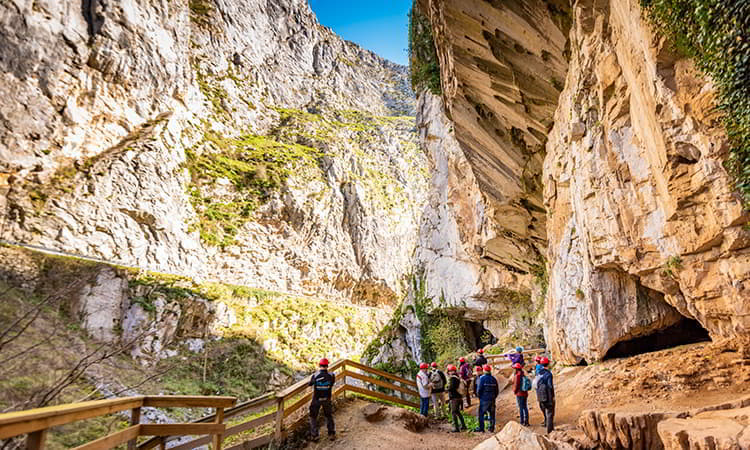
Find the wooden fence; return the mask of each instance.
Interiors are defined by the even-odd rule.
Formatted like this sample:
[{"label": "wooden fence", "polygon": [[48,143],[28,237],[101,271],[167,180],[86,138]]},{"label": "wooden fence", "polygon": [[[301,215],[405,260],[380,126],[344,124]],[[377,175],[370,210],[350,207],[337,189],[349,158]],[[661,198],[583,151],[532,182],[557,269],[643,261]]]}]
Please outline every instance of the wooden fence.
[{"label": "wooden fence", "polygon": [[[209,444],[216,450],[221,448],[223,441],[230,437],[245,433],[240,442],[230,447],[229,450],[252,449],[274,442],[280,442],[294,429],[306,420],[306,415],[299,410],[307,406],[313,396],[308,377],[277,393],[269,393],[234,406],[236,399],[231,397],[154,396],[121,398],[72,404],[4,414],[0,414],[0,439],[27,434],[27,449],[40,449],[44,447],[44,438],[49,428],[81,420],[131,409],[131,426],[125,429],[79,447],[87,450],[111,448],[127,442],[129,450],[145,450],[157,447],[166,448],[168,443],[182,436],[204,436],[168,447],[173,450],[186,450]],[[334,398],[352,392],[391,402],[397,405],[417,407],[418,393],[415,382],[350,360],[340,360],[329,366],[329,372],[337,374],[333,394]],[[145,406],[166,407],[216,407],[216,413],[189,423],[173,424],[140,424],[140,408]],[[136,439],[140,436],[155,436],[137,446]]]}]

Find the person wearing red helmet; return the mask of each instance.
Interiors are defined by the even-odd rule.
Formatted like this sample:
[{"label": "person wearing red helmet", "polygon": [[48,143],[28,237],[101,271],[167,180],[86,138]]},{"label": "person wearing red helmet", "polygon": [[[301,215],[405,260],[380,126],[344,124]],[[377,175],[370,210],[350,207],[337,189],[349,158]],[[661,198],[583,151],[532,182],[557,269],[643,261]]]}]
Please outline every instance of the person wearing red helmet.
[{"label": "person wearing red helmet", "polygon": [[453,432],[456,433],[467,429],[463,416],[461,413],[462,405],[462,399],[461,390],[462,382],[457,373],[457,368],[453,365],[447,365],[448,379],[447,390],[449,394],[449,400],[450,404],[451,416],[454,426]]},{"label": "person wearing red helmet", "polygon": [[471,390],[471,385],[472,377],[471,366],[467,363],[465,358],[461,357],[459,360],[460,365],[459,369],[460,377],[462,381],[462,390],[464,399],[466,402],[466,406],[467,408],[471,406],[471,398],[470,394]]},{"label": "person wearing red helmet", "polygon": [[[530,383],[523,373],[523,365],[520,363],[514,363],[511,368],[515,369],[513,385],[513,391],[516,397],[517,403],[519,409],[520,421],[521,425],[525,426],[529,426],[528,417],[528,408],[527,403],[528,391],[530,388]],[[529,386],[525,390],[527,382]]]},{"label": "person wearing red helmet", "polygon": [[323,357],[319,362],[319,371],[313,374],[308,385],[313,387],[313,395],[309,409],[310,429],[311,440],[316,441],[319,439],[319,432],[317,420],[319,415],[320,410],[322,407],[326,422],[327,432],[330,439],[335,441],[335,427],[332,412],[332,392],[335,381],[335,375],[328,372],[329,361]]},{"label": "person wearing red helmet", "polygon": [[479,399],[479,407],[477,417],[479,424],[475,431],[480,432],[484,432],[485,428],[485,420],[489,418],[489,424],[488,431],[494,432],[495,428],[496,399],[499,394],[499,388],[497,380],[491,373],[492,368],[488,365],[484,365],[483,370],[483,374],[479,379],[476,391]]},{"label": "person wearing red helmet", "polygon": [[444,397],[445,388],[447,381],[445,374],[438,368],[438,365],[435,361],[431,363],[430,380],[432,385],[431,396],[435,411],[435,416],[439,418],[444,415],[444,408],[445,404]]},{"label": "person wearing red helmet", "polygon": [[431,384],[429,375],[427,371],[428,367],[428,364],[424,362],[420,364],[420,369],[416,376],[416,382],[420,397],[420,413],[427,418],[429,411],[429,404],[432,386]]},{"label": "person wearing red helmet", "polygon": [[477,352],[478,356],[476,358],[473,363],[474,366],[483,366],[487,364],[488,362],[485,356],[484,357],[484,353],[483,349],[478,349]]},{"label": "person wearing red helmet", "polygon": [[542,367],[536,382],[537,383],[536,390],[540,408],[544,416],[544,425],[548,434],[554,429],[555,394],[552,373],[548,370],[549,360],[547,357],[541,357],[539,363]]}]

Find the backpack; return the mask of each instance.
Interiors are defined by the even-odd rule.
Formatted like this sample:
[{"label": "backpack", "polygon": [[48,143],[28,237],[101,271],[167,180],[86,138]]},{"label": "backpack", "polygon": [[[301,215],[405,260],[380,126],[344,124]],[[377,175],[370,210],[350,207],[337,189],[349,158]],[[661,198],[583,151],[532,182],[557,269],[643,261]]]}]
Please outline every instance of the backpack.
[{"label": "backpack", "polygon": [[435,371],[430,378],[433,385],[433,389],[440,390],[444,389],[445,383],[446,381],[443,374],[439,371]]},{"label": "backpack", "polygon": [[537,398],[540,403],[545,403],[553,401],[553,396],[551,387],[552,375],[548,373],[543,373],[538,376],[537,386],[536,390],[537,394]]},{"label": "backpack", "polygon": [[521,391],[527,392],[531,390],[532,388],[532,384],[528,377],[527,378],[524,374],[521,379]]}]

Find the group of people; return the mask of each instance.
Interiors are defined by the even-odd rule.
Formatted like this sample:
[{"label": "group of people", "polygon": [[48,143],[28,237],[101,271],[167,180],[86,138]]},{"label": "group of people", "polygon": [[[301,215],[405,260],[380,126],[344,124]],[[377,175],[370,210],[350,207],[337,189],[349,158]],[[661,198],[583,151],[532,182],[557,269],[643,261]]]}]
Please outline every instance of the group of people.
[{"label": "group of people", "polygon": [[[428,416],[431,399],[434,405],[436,417],[442,417],[445,405],[444,392],[448,392],[448,397],[452,422],[456,433],[467,429],[462,412],[464,405],[470,408],[472,395],[479,399],[479,406],[477,412],[478,426],[474,431],[485,432],[485,422],[490,421],[487,430],[491,432],[495,431],[496,400],[500,391],[499,385],[485,356],[480,348],[478,354],[471,365],[463,357],[458,360],[459,366],[448,364],[446,368],[447,375],[439,368],[437,363],[421,363],[416,378],[420,399],[420,413],[424,416]],[[526,374],[522,347],[517,347],[516,351],[505,355],[510,361],[514,370],[512,377],[513,392],[516,397],[521,424],[529,427],[528,392],[535,389],[547,432],[551,432],[554,427],[555,396],[552,373],[547,369],[550,362],[547,357],[536,356],[532,382]],[[328,372],[329,361],[324,358],[319,361],[319,370],[310,378],[309,385],[313,389],[309,412],[311,438],[316,441],[319,437],[317,418],[322,408],[325,417],[328,435],[331,440],[335,440],[335,428],[332,409],[332,394],[336,375]]]},{"label": "group of people", "polygon": [[[444,410],[444,394],[447,390],[452,422],[454,427],[453,432],[459,432],[467,429],[461,412],[464,406],[470,407],[472,395],[479,399],[479,406],[477,412],[478,426],[474,431],[485,432],[485,423],[489,420],[488,431],[495,432],[495,422],[496,400],[500,391],[499,385],[485,356],[483,350],[479,349],[473,362],[469,364],[464,357],[459,359],[459,366],[448,364],[446,368],[447,375],[439,368],[437,363],[421,363],[419,371],[415,377],[420,397],[420,413],[424,416],[428,416],[431,399],[435,409],[435,416],[441,417]],[[516,351],[503,355],[509,359],[514,370],[511,382],[519,411],[520,423],[529,427],[528,392],[535,389],[539,406],[544,418],[543,425],[549,433],[554,427],[555,394],[552,374],[548,368],[550,362],[548,357],[535,356],[535,365],[531,379],[526,373],[522,347],[517,347]]]}]

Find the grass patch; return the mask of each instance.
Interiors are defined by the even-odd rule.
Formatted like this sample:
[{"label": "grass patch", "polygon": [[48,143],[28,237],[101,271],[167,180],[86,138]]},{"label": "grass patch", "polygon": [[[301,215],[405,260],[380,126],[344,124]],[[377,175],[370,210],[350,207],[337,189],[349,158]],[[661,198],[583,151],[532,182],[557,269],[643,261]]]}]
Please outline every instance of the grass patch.
[{"label": "grass patch", "polygon": [[659,32],[668,36],[676,50],[685,56],[693,58],[699,68],[717,83],[719,98],[719,108],[723,113],[723,120],[732,147],[725,165],[734,178],[736,188],[742,195],[746,206],[750,204],[750,4],[745,0],[641,0],[641,4],[651,22]]}]

